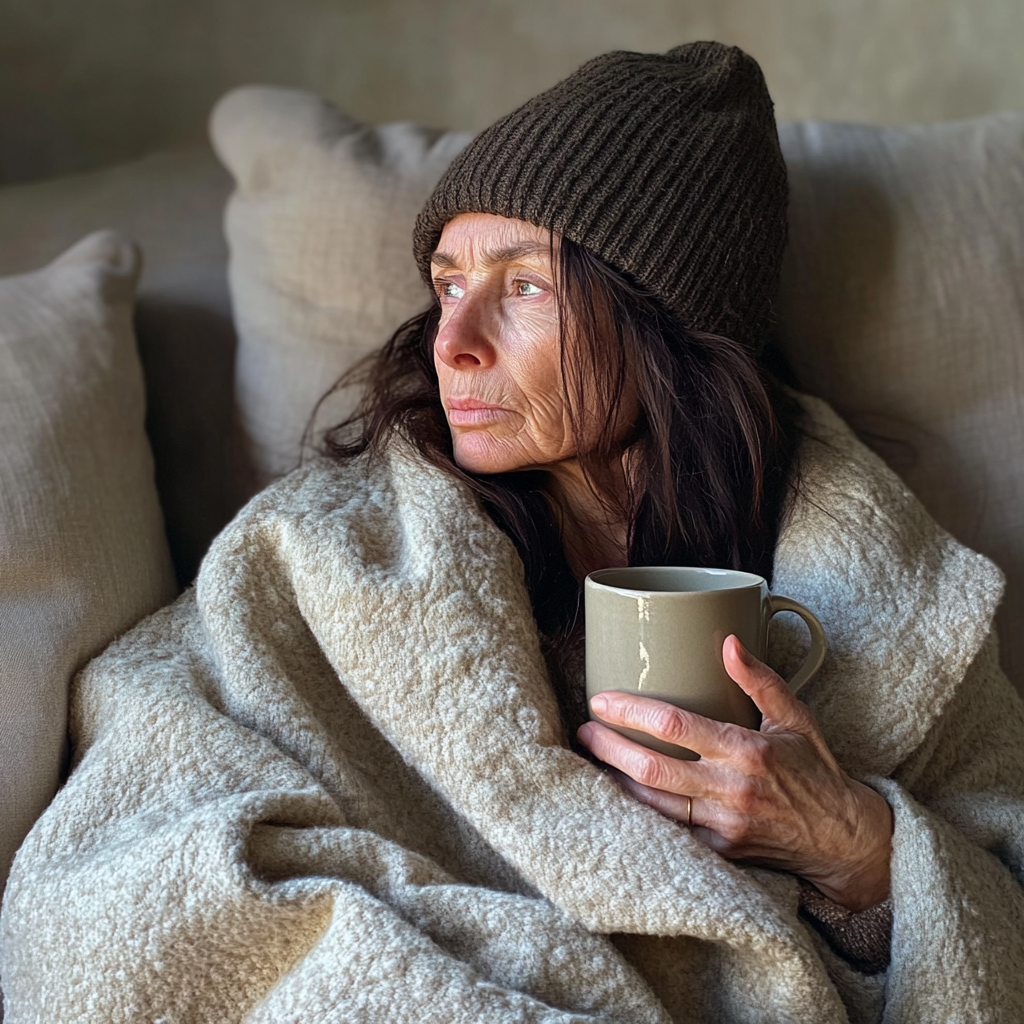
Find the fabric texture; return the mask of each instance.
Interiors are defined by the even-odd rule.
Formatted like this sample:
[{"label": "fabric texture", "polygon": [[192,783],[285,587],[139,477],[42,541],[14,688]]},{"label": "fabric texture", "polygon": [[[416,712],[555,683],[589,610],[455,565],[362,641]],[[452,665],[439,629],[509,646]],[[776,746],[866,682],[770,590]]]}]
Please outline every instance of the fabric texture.
[{"label": "fabric texture", "polygon": [[[346,115],[332,105],[299,90],[249,86],[226,94],[211,115],[211,136],[216,151],[236,180],[224,222],[230,250],[229,279],[239,340],[235,373],[235,395],[239,424],[239,487],[248,496],[299,464],[303,436],[318,403],[343,372],[386,341],[398,325],[430,304],[410,253],[409,237],[418,211],[450,161],[469,139],[469,134],[432,131],[415,125],[368,125]],[[339,421],[354,407],[358,393],[338,393],[315,422],[322,427]]]},{"label": "fabric texture", "polygon": [[[214,544],[193,590],[137,627],[80,674],[73,698],[74,773],[18,854],[3,910],[0,955],[9,1024],[41,1020],[436,1021],[806,1022],[964,1020],[1019,1021],[1024,1011],[1018,980],[1024,970],[1024,711],[998,667],[988,629],[1003,587],[998,569],[939,530],[906,489],[822,402],[807,399],[812,435],[800,452],[801,483],[779,541],[775,585],[819,614],[832,645],[821,675],[803,691],[840,763],[884,794],[894,812],[892,965],[883,976],[859,975],[801,921],[796,877],[730,865],[567,748],[516,552],[467,491],[396,443],[381,460],[310,464],[256,497]],[[771,648],[779,664],[798,656],[799,633],[780,617]]]},{"label": "fabric texture", "polygon": [[897,471],[935,517],[961,541],[993,558],[1008,575],[1007,595],[997,618],[1004,668],[1021,693],[1024,688],[1024,398],[1024,113],[1005,113],[961,122],[899,127],[873,127],[805,122],[779,127],[791,185],[791,230],[780,298],[780,339],[804,389],[827,399]]},{"label": "fabric texture", "polygon": [[0,722],[0,891],[16,848],[58,787],[65,750],[68,690],[73,673],[123,631],[175,595],[176,589],[153,478],[153,462],[143,427],[144,395],[130,318],[140,261],[133,246],[109,232],[86,238],[42,270],[0,281]]},{"label": "fabric texture", "polygon": [[146,256],[136,292],[135,331],[146,387],[146,424],[156,467],[156,481],[177,576],[182,584],[191,581],[210,542],[242,504],[230,491],[229,456],[234,338],[226,273],[227,249],[220,224],[230,190],[230,179],[207,145],[157,153],[133,162],[95,172],[0,188],[0,275],[23,274],[46,264],[91,232],[110,228],[139,245]]},{"label": "fabric texture", "polygon": [[686,328],[723,335],[759,350],[770,333],[786,231],[787,184],[770,96],[758,64],[740,49],[713,42],[695,42],[658,54],[618,51],[595,57],[562,81],[481,132],[452,163],[417,218],[413,249],[424,281],[430,282],[430,259],[446,222],[462,212],[483,212],[526,221],[551,230],[578,243],[658,297]]}]

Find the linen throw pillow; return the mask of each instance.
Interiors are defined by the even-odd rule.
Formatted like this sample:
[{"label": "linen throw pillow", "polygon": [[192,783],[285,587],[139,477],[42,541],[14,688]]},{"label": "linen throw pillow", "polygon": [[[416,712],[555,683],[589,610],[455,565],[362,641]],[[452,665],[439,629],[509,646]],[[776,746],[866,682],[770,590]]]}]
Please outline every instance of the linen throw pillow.
[{"label": "linen throw pillow", "polygon": [[966,121],[901,127],[875,127],[807,122],[784,125],[780,131],[791,183],[791,233],[780,306],[782,344],[804,388],[827,399],[895,469],[941,524],[961,541],[991,557],[1008,575],[1007,593],[997,616],[1003,666],[1024,694],[1024,397],[1024,113],[1002,113]]},{"label": "linen throw pillow", "polygon": [[94,230],[112,228],[140,245],[146,257],[135,300],[136,339],[146,384],[147,429],[156,468],[156,481],[168,537],[180,584],[190,582],[209,543],[237,510],[228,475],[235,342],[227,283],[227,250],[221,224],[232,181],[207,144],[153,153],[138,160],[85,173],[0,187],[0,276],[44,265]]},{"label": "linen throw pillow", "polygon": [[[791,178],[790,239],[780,304],[780,342],[804,389],[827,398],[903,476],[936,518],[963,542],[992,556],[1009,575],[1007,596],[999,616],[1004,665],[1018,687],[1024,689],[1024,631],[1012,627],[1024,617],[1024,115],[1003,114],[958,123],[888,128],[810,123],[782,125],[780,135]],[[239,333],[238,404],[260,484],[297,463],[301,434],[321,393],[359,356],[377,346],[427,301],[412,258],[410,234],[415,215],[446,164],[468,140],[467,134],[440,134],[410,125],[365,126],[309,93],[260,87],[238,90],[220,101],[212,120],[214,145],[237,181],[226,219],[231,261],[230,283]]]},{"label": "linen throw pillow", "polygon": [[[318,400],[347,368],[384,343],[402,321],[428,307],[430,299],[411,257],[411,231],[417,213],[446,167],[472,136],[465,133],[439,132],[409,124],[366,125],[309,93],[281,88],[245,87],[227,94],[212,111],[211,137],[215,149],[237,183],[226,212],[225,227],[230,251],[229,280],[238,339],[235,386],[243,490],[250,494],[299,463],[302,437]],[[338,422],[352,408],[356,395],[340,394],[322,408],[318,427]]]},{"label": "linen throw pillow", "polygon": [[130,318],[140,260],[134,247],[109,231],[91,235],[42,270],[0,281],[0,710],[0,890],[16,848],[57,789],[62,766],[69,682],[74,672],[118,634],[175,596],[175,582],[153,479],[153,464],[143,426],[145,397]]}]

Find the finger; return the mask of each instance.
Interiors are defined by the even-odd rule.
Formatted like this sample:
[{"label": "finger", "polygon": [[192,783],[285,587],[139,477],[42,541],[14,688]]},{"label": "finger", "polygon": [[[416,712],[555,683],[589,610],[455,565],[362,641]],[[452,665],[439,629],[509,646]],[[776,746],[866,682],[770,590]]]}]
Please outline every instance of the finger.
[{"label": "finger", "polygon": [[767,721],[774,725],[801,731],[807,726],[809,719],[806,707],[796,697],[782,678],[768,666],[751,655],[735,635],[729,635],[723,645],[723,662],[727,673],[753,701]]},{"label": "finger", "polygon": [[690,819],[692,824],[697,823],[696,810],[699,801],[685,795],[681,795],[650,787],[639,782],[615,768],[609,768],[608,772],[622,787],[639,801],[653,808],[662,814],[686,825],[692,804],[693,812]]},{"label": "finger", "polygon": [[676,707],[666,702],[633,694],[610,691],[595,695],[590,702],[591,709],[602,721],[646,733],[662,741],[687,748],[704,757],[715,760],[728,758],[734,754],[740,741],[736,734],[738,727],[729,723],[719,722]]},{"label": "finger", "polygon": [[723,828],[728,829],[736,815],[732,815],[710,798],[689,798],[648,787],[613,768],[609,768],[608,772],[619,785],[639,801],[691,828],[694,835],[707,845],[726,856],[738,857],[744,854],[743,848],[725,837],[717,830]]},{"label": "finger", "polygon": [[598,722],[587,722],[580,727],[577,734],[578,740],[600,760],[649,788],[684,796],[706,795],[707,787],[706,772],[700,762],[677,759],[646,748]]}]

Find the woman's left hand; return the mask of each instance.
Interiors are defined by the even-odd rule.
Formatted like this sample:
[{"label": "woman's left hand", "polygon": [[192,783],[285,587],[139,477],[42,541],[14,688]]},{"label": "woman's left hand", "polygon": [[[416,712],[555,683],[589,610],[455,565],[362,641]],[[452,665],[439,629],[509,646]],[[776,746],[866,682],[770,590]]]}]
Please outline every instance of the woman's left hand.
[{"label": "woman's left hand", "polygon": [[595,721],[580,726],[577,739],[598,758],[616,769],[622,785],[639,800],[684,823],[691,797],[693,835],[725,857],[790,871],[810,881],[829,898],[857,912],[884,900],[889,894],[892,817],[889,805],[877,792],[847,775],[832,756],[810,712],[774,671],[750,655],[735,636],[729,636],[722,647],[726,671],[757,705],[763,717],[759,732],[709,719],[657,700],[613,691],[597,695],[591,700],[592,711],[604,721],[646,733],[701,754],[699,762],[677,759],[646,749]]}]

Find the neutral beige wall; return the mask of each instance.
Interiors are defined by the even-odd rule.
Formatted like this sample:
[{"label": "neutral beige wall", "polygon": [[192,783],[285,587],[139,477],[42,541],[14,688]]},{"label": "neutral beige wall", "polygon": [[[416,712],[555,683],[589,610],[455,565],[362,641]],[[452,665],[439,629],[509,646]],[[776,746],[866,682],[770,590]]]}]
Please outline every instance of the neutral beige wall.
[{"label": "neutral beige wall", "polygon": [[445,126],[480,127],[595,54],[614,47],[657,51],[687,39],[715,37],[744,46],[762,62],[781,118],[813,117],[878,122],[943,119],[1024,106],[1024,0],[392,0],[0,0],[0,181],[19,180],[104,164],[201,135],[209,106],[225,88],[250,80],[300,85],[324,92],[365,118],[418,119]]}]

